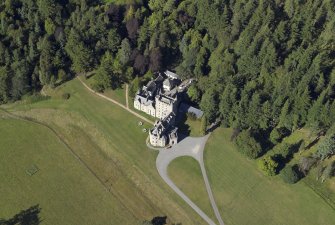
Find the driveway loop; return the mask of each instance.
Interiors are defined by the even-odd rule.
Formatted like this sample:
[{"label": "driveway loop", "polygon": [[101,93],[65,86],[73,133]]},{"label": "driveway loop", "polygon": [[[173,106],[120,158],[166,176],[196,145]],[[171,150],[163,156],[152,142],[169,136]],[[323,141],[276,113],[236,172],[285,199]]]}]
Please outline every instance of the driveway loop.
[{"label": "driveway loop", "polygon": [[187,137],[169,149],[160,149],[156,161],[156,166],[159,173],[162,178],[182,199],[190,206],[210,225],[217,225],[193,202],[175,185],[173,181],[169,178],[167,169],[170,162],[179,157],[186,156],[192,157],[197,160],[200,166],[205,184],[208,195],[213,209],[217,219],[220,225],[225,225],[222,219],[214,199],[213,195],[208,179],[204,164],[203,158],[203,154],[204,148],[209,136],[209,134],[205,136],[197,138],[193,137]]}]

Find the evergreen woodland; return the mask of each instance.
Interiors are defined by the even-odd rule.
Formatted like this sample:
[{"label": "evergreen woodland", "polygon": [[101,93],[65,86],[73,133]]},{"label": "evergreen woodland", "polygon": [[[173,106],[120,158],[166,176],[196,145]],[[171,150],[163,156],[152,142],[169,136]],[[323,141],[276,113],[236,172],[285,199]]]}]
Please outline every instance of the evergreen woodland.
[{"label": "evergreen woodland", "polygon": [[[77,74],[96,71],[94,88],[99,91],[118,88],[125,82],[135,85],[134,89],[152,76],[152,73],[166,69],[174,70],[184,78],[194,77],[198,81],[190,90],[191,98],[204,112],[209,124],[220,117],[223,125],[249,131],[245,136],[253,138],[264,146],[269,146],[264,140],[273,139],[277,143],[281,138],[282,130],[292,131],[306,126],[316,132],[324,132],[331,128],[335,120],[335,1],[331,0],[147,0],[108,1],[90,0],[2,0],[0,6],[0,103],[17,100],[26,94],[39,91],[43,85],[55,86],[64,82]],[[335,147],[331,147],[330,154],[319,151],[321,159],[332,154]],[[334,143],[334,135],[328,132],[327,144]],[[256,148],[250,158],[261,155]],[[253,144],[254,140],[246,142]]]}]

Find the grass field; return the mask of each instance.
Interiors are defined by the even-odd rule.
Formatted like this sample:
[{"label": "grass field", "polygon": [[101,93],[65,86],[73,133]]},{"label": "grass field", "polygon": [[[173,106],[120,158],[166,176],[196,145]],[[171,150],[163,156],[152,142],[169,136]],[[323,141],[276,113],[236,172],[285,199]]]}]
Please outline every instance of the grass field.
[{"label": "grass field", "polygon": [[[133,215],[139,221],[157,216],[168,216],[169,224],[179,222],[186,224],[203,224],[201,218],[176,195],[162,180],[156,170],[155,163],[157,152],[146,149],[145,141],[147,134],[142,131],[143,126],[148,128],[152,126],[145,123],[142,127],[138,126],[138,119],[131,114],[103,99],[87,91],[78,80],[74,79],[51,91],[47,91],[51,99],[31,104],[20,102],[9,105],[3,106],[7,110],[17,115],[34,119],[52,127],[104,183],[111,195],[115,197],[126,206],[128,212]],[[66,92],[71,94],[70,99],[66,100],[59,97]],[[116,221],[111,220],[110,224],[123,224]],[[73,218],[78,216],[72,213]],[[97,206],[95,210],[101,210]]]},{"label": "grass field", "polygon": [[[117,198],[110,194],[98,180],[77,160],[73,156],[64,144],[47,128],[28,122],[12,119],[0,119],[0,131],[1,135],[0,144],[0,166],[1,164],[0,177],[1,182],[0,191],[1,207],[0,214],[0,218],[4,218],[9,219],[22,210],[37,204],[41,207],[41,212],[39,216],[44,224],[110,224],[111,219],[117,224],[134,224],[137,220],[122,205]],[[35,164],[39,169],[34,175],[30,176],[25,171]]]},{"label": "grass field", "polygon": [[[183,192],[188,194],[188,196],[192,196],[192,201],[204,211],[213,221],[217,221],[213,211],[210,204],[209,198],[205,198],[208,196],[205,186],[204,181],[200,180],[196,183],[194,183],[194,177],[198,177],[201,171],[199,164],[196,160],[190,157],[181,157],[171,162],[169,166],[168,171],[170,177],[175,183]],[[179,161],[187,164],[184,168],[182,165],[182,169],[175,170],[176,168],[180,168]],[[183,185],[188,183],[192,183],[196,186],[188,185]]]},{"label": "grass field", "polygon": [[[108,97],[113,99],[126,106],[126,91],[125,84],[123,84],[122,87],[114,90],[111,89],[107,90],[104,91],[103,94]],[[94,76],[96,75],[93,75],[86,79],[82,78],[83,81],[91,87],[93,86],[91,86],[94,82]]]},{"label": "grass field", "polygon": [[[45,224],[135,224],[139,221],[157,216],[168,216],[170,224],[180,222],[184,225],[197,225],[204,224],[201,218],[174,193],[160,178],[155,167],[157,152],[148,150],[145,145],[147,134],[142,132],[143,127],[149,128],[148,123],[139,128],[137,118],[105,100],[87,91],[76,78],[53,90],[45,89],[52,99],[29,104],[22,102],[1,106],[15,115],[33,119],[52,127],[57,133],[89,167],[97,175],[97,179],[60,143],[56,137],[45,128],[25,122],[1,119],[0,130],[7,135],[0,142],[1,163],[6,169],[0,171],[2,182],[0,186],[0,198],[5,209],[0,210],[0,217],[9,218],[21,210],[37,204],[42,208],[41,217]],[[272,178],[264,177],[253,161],[248,161],[236,151],[229,141],[231,130],[220,128],[213,133],[206,148],[205,161],[213,192],[225,223],[240,225],[248,224],[285,225],[314,224],[322,225],[335,224],[335,212],[303,182],[290,186],[283,183],[279,177]],[[200,172],[194,161],[181,157],[171,164],[168,172],[176,182],[210,217],[214,218],[204,187]],[[25,171],[31,164],[36,164],[41,170],[29,178]],[[8,149],[2,150],[2,146],[17,147],[17,154]],[[66,92],[72,96],[66,101],[60,97]],[[84,220],[88,215],[94,222]]]},{"label": "grass field", "polygon": [[193,120],[189,118],[185,115],[183,119],[183,120],[180,121],[178,125],[179,132],[181,132],[190,136],[195,137],[199,137],[203,136],[201,132],[201,120],[199,119]]},{"label": "grass field", "polygon": [[[321,179],[317,180],[317,167],[321,165],[325,167],[331,160],[335,160],[335,156],[334,156],[320,163],[316,167],[312,168],[308,175],[301,181],[308,185],[311,188],[319,195],[329,203],[335,209],[335,177],[328,179],[324,182],[321,182]],[[274,154],[272,153],[284,143],[294,144],[299,143],[302,139],[306,146],[315,141],[317,137],[317,134],[313,134],[310,130],[306,129],[302,129],[298,130],[295,130],[292,134],[285,138],[283,140],[280,144],[276,145],[272,151],[269,151],[268,154]],[[320,137],[320,140],[313,145],[312,145],[307,149],[301,151],[294,154],[288,165],[298,164],[301,157],[313,155],[317,150],[317,145],[322,141],[324,137]]]},{"label": "grass field", "polygon": [[[330,161],[335,161],[335,156],[323,161],[319,165],[312,168],[307,177],[306,177],[301,181],[306,184],[329,203],[335,209],[335,177],[328,179],[324,182],[321,182],[321,179],[318,180],[316,179],[317,175],[318,166],[327,166]],[[305,141],[307,147],[311,143],[313,143],[317,137],[316,133],[313,135],[309,130],[305,129],[301,129],[294,132],[289,136],[282,141],[282,143],[286,143],[295,144],[301,140]],[[293,159],[288,163],[292,165],[299,163],[300,158],[304,156],[310,156],[317,151],[317,145],[325,138],[320,136],[320,140],[313,145],[308,149],[304,150],[299,153],[295,153]]]},{"label": "grass field", "polygon": [[[230,142],[231,130],[227,129],[219,128],[211,136],[205,150],[205,161],[206,167],[212,187],[214,195],[223,219],[227,225],[257,225],[261,224],[272,225],[330,225],[335,224],[335,211],[308,186],[303,181],[293,185],[284,184],[278,176],[273,178],[265,177],[257,168],[255,161],[248,160],[238,152],[232,142]],[[200,173],[191,171],[186,174],[185,173],[195,166],[194,161],[184,158],[179,158],[170,165],[169,172],[178,184],[193,200],[201,203],[206,200],[198,199],[204,190],[197,188],[203,181]],[[207,212],[211,211],[209,204],[204,203],[199,206]],[[191,174],[192,180],[184,179],[180,176],[176,179],[178,175],[184,176]]]}]

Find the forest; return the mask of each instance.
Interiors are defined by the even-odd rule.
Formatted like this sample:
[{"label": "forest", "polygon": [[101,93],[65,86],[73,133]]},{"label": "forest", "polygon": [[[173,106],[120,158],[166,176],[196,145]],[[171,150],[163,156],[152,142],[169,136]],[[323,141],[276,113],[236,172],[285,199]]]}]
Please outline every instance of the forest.
[{"label": "forest", "polygon": [[[326,135],[326,139],[314,157],[322,160],[334,154],[335,150],[335,2],[331,0],[179,0],[46,0],[3,0],[0,4],[0,104],[18,100],[24,95],[37,92],[45,85],[55,87],[72,78],[77,74],[84,74],[92,71],[96,72],[94,89],[101,92],[108,88],[117,89],[124,83],[129,83],[133,92],[156,72],[168,69],[175,71],[183,78],[196,78],[197,83],[188,90],[189,98],[204,111],[209,124],[219,118],[223,126],[242,130],[236,140],[238,146],[249,158],[257,158],[287,135],[298,129],[305,127],[318,134]],[[290,146],[286,146],[282,158],[290,154],[292,150]],[[264,159],[263,166],[271,164],[275,158]]]}]

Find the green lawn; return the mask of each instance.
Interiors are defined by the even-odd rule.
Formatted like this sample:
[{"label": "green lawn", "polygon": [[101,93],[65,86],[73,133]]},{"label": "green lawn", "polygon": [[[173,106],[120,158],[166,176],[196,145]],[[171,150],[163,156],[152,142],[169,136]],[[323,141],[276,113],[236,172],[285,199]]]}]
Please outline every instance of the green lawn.
[{"label": "green lawn", "polygon": [[181,132],[190,136],[194,137],[198,137],[203,136],[201,132],[201,119],[196,119],[196,120],[188,118],[186,114],[183,119],[179,122],[178,126],[179,130],[179,132]]},{"label": "green lawn", "polygon": [[[316,139],[317,135],[312,135],[309,130],[305,129],[295,130],[290,136],[286,137],[270,151],[269,150],[268,154],[274,154],[272,153],[277,151],[275,150],[285,143],[292,144],[296,144],[303,140],[305,144],[305,148],[306,147],[312,142]],[[315,152],[317,148],[317,144],[316,144],[312,146],[307,150],[303,150],[294,154],[290,164],[298,163],[299,159],[303,156],[307,156]]]},{"label": "green lawn", "polygon": [[[286,185],[278,176],[271,178],[264,176],[257,168],[255,161],[248,160],[236,150],[232,142],[230,143],[231,129],[218,128],[211,136],[205,150],[205,162],[207,171],[216,201],[224,221],[228,225],[257,225],[261,224],[272,225],[330,225],[335,224],[335,211],[308,186],[304,182],[300,182],[294,185]],[[178,182],[180,187],[194,200],[201,202],[198,200],[200,192],[196,188],[203,182],[200,172],[190,172],[193,180],[187,180],[180,177]],[[186,176],[187,169],[194,167],[193,162],[184,158],[180,158],[173,162],[170,172],[173,171],[175,177],[179,175]],[[201,207],[208,213],[211,209],[209,204],[204,203]],[[207,199],[207,195],[202,197]]]},{"label": "green lawn", "polygon": [[[118,88],[114,90],[110,89],[104,91],[103,94],[108,97],[113,99],[126,106],[126,91],[125,84],[123,84],[121,88]],[[91,87],[92,83],[94,83],[94,76],[96,75],[93,75],[86,79],[83,77],[82,76],[82,80]]]},{"label": "green lawn", "polygon": [[[139,119],[117,106],[97,96],[85,89],[78,79],[74,79],[53,90],[46,91],[51,95],[51,99],[31,104],[26,104],[22,102],[4,106],[7,110],[17,115],[32,118],[51,126],[91,168],[109,189],[110,195],[114,196],[122,202],[130,213],[134,215],[139,221],[157,216],[168,216],[169,224],[179,222],[185,225],[203,224],[201,218],[176,195],[162,180],[156,170],[155,163],[157,152],[147,149],[145,142],[147,134],[142,131],[143,127],[149,128],[152,126],[145,123],[142,127],[137,126]],[[61,93],[70,93],[71,97],[67,100],[60,98]],[[110,224],[121,224],[116,222]],[[68,222],[64,224],[72,224]]]},{"label": "green lawn", "polygon": [[[307,176],[302,181],[315,191],[319,195],[335,208],[335,177],[328,179],[322,183],[321,180],[316,180],[318,167],[314,166],[311,170]],[[306,146],[314,142],[317,137],[317,134],[312,134],[310,130],[306,129],[301,129],[299,130],[295,130],[292,134],[285,138],[283,140],[280,144],[276,145],[274,149],[268,152],[268,154],[273,154],[273,152],[281,145],[285,143],[294,144],[298,143],[302,140],[304,140]],[[309,148],[301,151],[294,154],[288,165],[298,164],[301,157],[314,155],[313,154],[316,152],[318,143],[322,141],[324,137],[320,137],[320,140],[313,145]],[[325,168],[331,160],[335,160],[335,155],[333,157],[322,162],[318,166],[324,165]]]},{"label": "green lawn", "polygon": [[[0,217],[8,219],[23,210],[37,204],[41,207],[40,219],[46,224],[109,224],[111,220],[116,224],[134,224],[136,220],[120,203],[119,200],[109,193],[99,181],[77,160],[73,156],[70,152],[48,128],[29,122],[22,121],[14,119],[0,119],[0,131],[1,135],[0,144],[0,178],[1,182],[0,193],[1,204]],[[33,165],[36,165],[40,171],[31,176],[25,172]]]},{"label": "green lawn", "polygon": [[[209,198],[205,198],[208,196],[205,186],[204,181],[197,179],[197,183],[194,183],[194,177],[198,177],[201,171],[199,164],[196,160],[190,157],[183,157],[173,160],[168,168],[168,172],[170,177],[174,182],[183,192],[192,197],[192,201],[214,221],[217,221],[213,211],[210,204]],[[183,185],[188,183],[192,183],[196,186],[188,185]]]},{"label": "green lawn", "polygon": [[[145,145],[147,134],[142,132],[143,127],[148,128],[152,125],[145,124],[139,128],[137,118],[109,102],[87,91],[78,80],[74,79],[53,90],[46,90],[51,99],[32,104],[18,103],[2,106],[14,114],[35,119],[52,127],[103,182],[110,192],[104,192],[104,188],[75,158],[67,156],[69,153],[61,143],[43,127],[38,131],[30,132],[26,138],[22,137],[30,130],[24,126],[11,122],[5,126],[0,125],[3,136],[0,147],[1,161],[5,168],[11,167],[0,172],[6,182],[0,186],[0,198],[4,206],[0,212],[0,217],[8,218],[21,210],[39,203],[42,209],[41,216],[47,224],[122,224],[133,223],[132,216],[138,221],[164,215],[168,216],[169,224],[179,222],[185,225],[204,224],[203,220],[160,179],[155,167],[156,152],[147,149]],[[309,188],[302,182],[292,186],[285,185],[278,177],[270,179],[259,172],[253,161],[248,161],[236,151],[229,140],[231,131],[227,129],[219,129],[211,135],[205,153],[205,161],[213,191],[224,220],[226,224],[249,225],[296,224],[317,224],[326,225],[335,223],[335,212]],[[195,166],[194,161],[181,158],[176,160],[169,169],[170,174],[187,194],[206,212],[213,218],[212,210],[208,202],[199,168]],[[14,142],[21,152],[29,154],[20,160],[21,154],[13,155],[2,150],[2,146],[14,146]],[[41,169],[38,173],[28,179],[24,169],[31,164],[35,164]],[[66,92],[71,94],[70,100],[65,100],[59,96]],[[82,222],[85,215],[94,221]],[[33,148],[28,150],[28,142],[31,138]],[[54,141],[49,140],[42,135],[51,135]],[[184,179],[191,171],[193,179]],[[9,126],[14,126],[12,133],[7,132]],[[8,177],[15,177],[15,181],[7,181]],[[101,214],[101,223],[95,218]],[[40,141],[43,147],[35,148]],[[63,215],[57,222],[56,215]],[[25,180],[20,180],[18,176],[23,176]],[[126,222],[122,221],[126,212]],[[22,186],[17,182],[26,182]],[[60,202],[52,201],[56,197]],[[110,219],[109,223],[104,221]],[[23,131],[18,130],[22,127]]]}]

